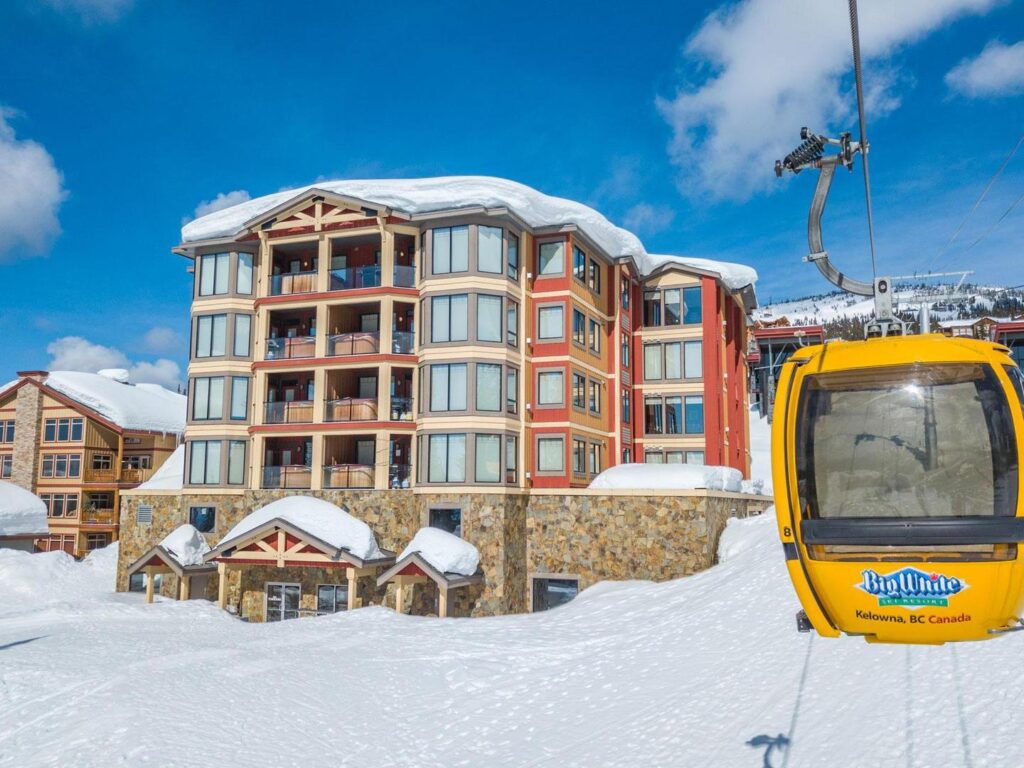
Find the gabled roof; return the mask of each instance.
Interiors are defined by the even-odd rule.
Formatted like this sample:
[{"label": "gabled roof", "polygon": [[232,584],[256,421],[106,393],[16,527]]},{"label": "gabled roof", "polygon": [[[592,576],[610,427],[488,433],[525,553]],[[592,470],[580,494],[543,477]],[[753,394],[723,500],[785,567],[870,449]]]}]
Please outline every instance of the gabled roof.
[{"label": "gabled roof", "polygon": [[460,574],[442,572],[437,569],[418,552],[414,552],[400,559],[390,568],[378,577],[377,586],[383,586],[397,576],[404,575],[409,571],[417,569],[443,589],[450,589],[479,583],[483,581],[483,576],[480,572],[468,576]]}]

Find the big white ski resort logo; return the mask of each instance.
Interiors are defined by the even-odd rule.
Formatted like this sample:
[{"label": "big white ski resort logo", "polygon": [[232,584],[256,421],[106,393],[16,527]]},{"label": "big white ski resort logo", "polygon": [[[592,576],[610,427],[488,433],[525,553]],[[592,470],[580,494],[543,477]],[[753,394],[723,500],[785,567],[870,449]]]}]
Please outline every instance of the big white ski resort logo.
[{"label": "big white ski resort logo", "polygon": [[883,576],[871,568],[862,571],[862,581],[854,586],[865,592],[878,598],[878,607],[893,606],[901,606],[913,609],[925,606],[948,607],[949,598],[963,591],[969,586],[961,579],[937,573],[927,573],[916,568],[907,567]]}]

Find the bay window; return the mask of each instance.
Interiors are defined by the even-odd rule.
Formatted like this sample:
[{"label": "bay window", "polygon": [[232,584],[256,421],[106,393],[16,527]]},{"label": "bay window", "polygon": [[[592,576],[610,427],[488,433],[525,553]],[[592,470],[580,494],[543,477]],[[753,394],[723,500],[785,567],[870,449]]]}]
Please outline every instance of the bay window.
[{"label": "bay window", "polygon": [[500,364],[485,364],[481,363],[476,365],[476,409],[480,411],[501,411],[501,372],[502,368]]},{"label": "bay window", "polygon": [[220,484],[221,451],[221,441],[204,441],[200,440],[190,442],[190,460],[189,483],[195,485]]},{"label": "bay window", "polygon": [[459,364],[436,364],[430,366],[430,411],[465,411],[467,406],[467,363]]},{"label": "bay window", "polygon": [[201,377],[193,379],[193,420],[218,420],[223,418],[224,388],[224,377]]},{"label": "bay window", "polygon": [[436,434],[428,436],[428,482],[435,483],[460,483],[465,482],[466,446],[466,434]]},{"label": "bay window", "polygon": [[540,276],[559,275],[564,274],[564,252],[565,244],[561,241],[542,243],[539,245],[538,266],[538,272]]},{"label": "bay window", "polygon": [[503,229],[496,227],[477,225],[478,253],[478,271],[487,273],[502,274],[502,241]]},{"label": "bay window", "polygon": [[252,316],[243,314],[235,315],[233,346],[233,354],[238,357],[248,357],[251,353],[251,332]]},{"label": "bay window", "polygon": [[477,296],[477,340],[487,342],[501,342],[502,297],[481,294]]},{"label": "bay window", "polygon": [[249,381],[249,377],[232,377],[230,417],[233,420],[246,420],[248,412],[248,401]]},{"label": "bay window", "polygon": [[554,306],[541,307],[538,311],[538,336],[540,340],[561,339],[563,336],[563,306],[558,305]]},{"label": "bay window", "polygon": [[228,290],[228,281],[230,262],[230,253],[216,253],[214,254],[203,254],[200,258],[200,279],[199,296],[206,296],[226,294]]},{"label": "bay window", "polygon": [[497,435],[491,435],[477,434],[475,438],[475,482],[497,483],[501,481],[501,470],[500,453],[501,437]]},{"label": "bay window", "polygon": [[561,405],[564,401],[564,380],[562,371],[546,371],[538,373],[538,405]]},{"label": "bay window", "polygon": [[197,323],[195,357],[199,358],[224,356],[226,349],[226,333],[227,315],[222,314],[218,315],[208,315],[197,317]]},{"label": "bay window", "polygon": [[236,293],[248,295],[252,294],[253,280],[253,254],[241,252],[237,254],[237,258]]},{"label": "bay window", "polygon": [[437,342],[468,341],[468,295],[464,294],[447,296],[436,296],[431,298],[431,342]]},{"label": "bay window", "polygon": [[507,274],[509,278],[518,281],[519,273],[519,237],[510,233],[508,235],[508,255]]},{"label": "bay window", "polygon": [[432,274],[446,274],[468,271],[469,229],[467,225],[433,229],[432,252]]}]

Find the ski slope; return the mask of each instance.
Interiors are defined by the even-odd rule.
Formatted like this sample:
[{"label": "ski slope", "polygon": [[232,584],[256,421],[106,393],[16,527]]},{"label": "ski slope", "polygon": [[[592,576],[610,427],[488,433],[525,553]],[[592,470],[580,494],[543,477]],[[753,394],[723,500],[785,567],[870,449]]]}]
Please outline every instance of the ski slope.
[{"label": "ski slope", "polygon": [[770,516],[730,523],[720,546],[722,564],[695,576],[668,583],[606,583],[587,590],[573,603],[545,614],[446,620],[400,616],[382,607],[278,624],[246,625],[203,601],[143,603],[142,595],[110,593],[114,556],[106,550],[77,565],[60,552],[34,556],[0,550],[0,580],[7,598],[0,609],[0,766],[236,766],[278,768],[285,766],[759,766],[772,740],[789,739],[789,749],[772,748],[769,766],[1004,766],[1018,764],[1024,717],[1016,684],[1024,643],[1018,635],[957,647],[878,647],[856,639],[826,640],[794,631],[795,604]]}]

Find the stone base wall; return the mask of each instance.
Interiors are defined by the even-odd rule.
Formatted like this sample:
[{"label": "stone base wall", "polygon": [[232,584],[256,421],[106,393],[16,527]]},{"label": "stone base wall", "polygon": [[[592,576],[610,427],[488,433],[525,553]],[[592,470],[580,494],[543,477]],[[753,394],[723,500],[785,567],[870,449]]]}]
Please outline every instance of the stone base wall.
[{"label": "stone base wall", "polygon": [[[729,518],[761,513],[771,501],[765,498],[700,492],[665,495],[570,493],[563,494],[415,493],[408,491],[324,491],[311,494],[345,508],[372,528],[381,547],[400,554],[418,529],[429,524],[430,508],[456,507],[461,510],[462,536],[480,551],[484,584],[449,592],[449,615],[456,616],[500,615],[530,611],[532,577],[545,575],[577,578],[582,590],[602,580],[667,580],[698,572],[714,564],[719,538]],[[246,491],[236,494],[122,495],[117,590],[127,590],[126,567],[188,519],[191,506],[214,506],[217,510],[214,530],[204,535],[213,547],[248,513],[288,494],[278,491]],[[238,614],[254,621],[263,620],[265,582],[299,583],[302,587],[302,608],[315,609],[316,584],[346,584],[345,570],[254,567],[229,572],[228,603]],[[433,582],[406,590],[406,609],[421,616],[436,612],[437,589]],[[395,587],[378,588],[371,577],[360,578],[359,595],[365,605],[376,604],[394,607]],[[165,574],[160,594],[176,596],[177,578]],[[152,523],[137,523],[138,506],[144,503],[153,507]],[[218,577],[213,573],[206,593],[215,600]]]}]

